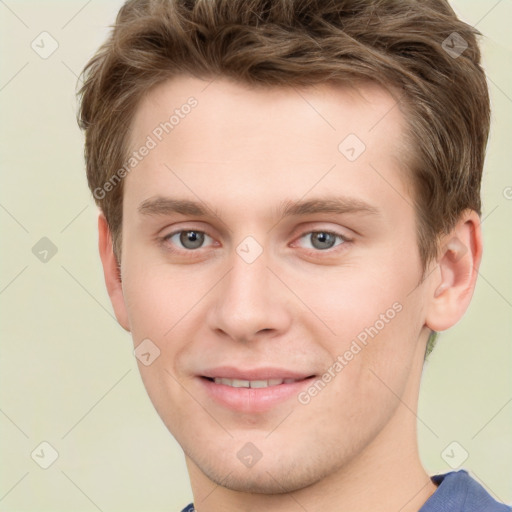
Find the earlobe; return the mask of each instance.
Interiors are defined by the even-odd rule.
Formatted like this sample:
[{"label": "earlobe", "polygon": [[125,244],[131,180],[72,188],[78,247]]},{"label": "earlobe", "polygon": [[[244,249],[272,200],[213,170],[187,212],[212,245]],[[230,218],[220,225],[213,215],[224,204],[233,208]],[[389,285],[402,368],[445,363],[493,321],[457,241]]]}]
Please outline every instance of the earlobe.
[{"label": "earlobe", "polygon": [[469,305],[475,286],[482,254],[482,243],[480,219],[477,213],[473,211],[466,211],[453,230],[441,240],[441,249],[437,261],[438,269],[433,274],[432,291],[425,324],[431,329],[438,332],[445,330],[454,325],[460,320]]},{"label": "earlobe", "polygon": [[130,326],[123,293],[122,285],[118,263],[114,254],[111,233],[105,216],[100,212],[98,219],[99,251],[104,273],[105,284],[117,319],[120,325],[130,333]]}]

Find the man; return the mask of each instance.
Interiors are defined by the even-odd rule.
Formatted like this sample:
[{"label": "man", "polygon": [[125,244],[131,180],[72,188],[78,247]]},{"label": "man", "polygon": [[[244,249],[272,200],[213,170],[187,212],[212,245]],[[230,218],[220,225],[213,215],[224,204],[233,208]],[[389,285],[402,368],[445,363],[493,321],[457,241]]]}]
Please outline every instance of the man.
[{"label": "man", "polygon": [[482,253],[480,221],[480,182],[489,127],[489,100],[474,29],[459,20],[445,1],[197,0],[131,0],[121,8],[112,35],[86,67],[79,122],[85,131],[88,182],[99,207],[99,246],[108,290],[118,322],[132,334],[143,382],[160,417],[183,448],[198,512],[261,511],[510,511],[463,471],[428,477],[418,456],[415,414],[424,359],[438,331],[448,329],[462,317],[472,297]]}]

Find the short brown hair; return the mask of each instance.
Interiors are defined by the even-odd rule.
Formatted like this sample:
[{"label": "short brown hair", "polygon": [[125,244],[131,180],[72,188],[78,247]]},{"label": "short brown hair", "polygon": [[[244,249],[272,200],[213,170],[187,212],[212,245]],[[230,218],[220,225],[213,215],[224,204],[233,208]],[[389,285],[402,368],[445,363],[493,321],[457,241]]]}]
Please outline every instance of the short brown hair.
[{"label": "short brown hair", "polygon": [[464,210],[471,209],[481,214],[480,185],[490,120],[488,91],[476,38],[477,30],[458,19],[445,0],[130,0],[120,9],[111,35],[83,70],[84,83],[80,91],[79,126],[86,131],[85,154],[88,183],[98,205],[105,214],[114,242],[114,252],[121,261],[122,179],[108,194],[97,194],[126,160],[128,135],[133,114],[140,99],[151,87],[180,74],[208,77],[224,76],[249,85],[269,87],[290,85],[305,86],[327,82],[352,83],[356,80],[371,80],[400,92],[408,128],[406,137],[411,144],[413,157],[408,163],[413,186],[419,249],[424,266],[437,255],[439,235],[450,231]]}]

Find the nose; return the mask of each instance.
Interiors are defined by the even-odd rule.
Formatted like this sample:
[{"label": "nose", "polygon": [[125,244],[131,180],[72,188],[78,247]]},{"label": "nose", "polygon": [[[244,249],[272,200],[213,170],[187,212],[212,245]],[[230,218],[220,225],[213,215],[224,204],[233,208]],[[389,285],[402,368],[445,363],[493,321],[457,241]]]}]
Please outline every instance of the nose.
[{"label": "nose", "polygon": [[247,342],[265,337],[275,337],[285,332],[290,326],[292,316],[289,308],[292,303],[285,287],[267,266],[269,262],[265,250],[261,255],[250,264],[235,252],[231,260],[232,265],[230,270],[215,288],[215,293],[210,297],[211,303],[208,316],[209,328],[219,334],[237,341]]}]

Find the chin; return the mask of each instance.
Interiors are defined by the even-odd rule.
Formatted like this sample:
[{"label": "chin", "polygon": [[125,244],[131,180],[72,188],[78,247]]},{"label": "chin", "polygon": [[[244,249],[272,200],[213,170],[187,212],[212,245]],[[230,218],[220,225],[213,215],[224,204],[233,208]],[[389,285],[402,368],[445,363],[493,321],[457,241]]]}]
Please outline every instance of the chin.
[{"label": "chin", "polygon": [[290,493],[310,486],[320,481],[336,470],[337,463],[328,454],[323,460],[321,454],[310,454],[306,459],[305,454],[295,453],[293,460],[286,454],[275,451],[271,457],[263,455],[259,461],[252,467],[245,467],[237,458],[231,457],[227,458],[225,450],[222,454],[208,454],[206,458],[195,453],[187,455],[205,476],[215,484],[234,491],[246,493],[274,495]]}]

